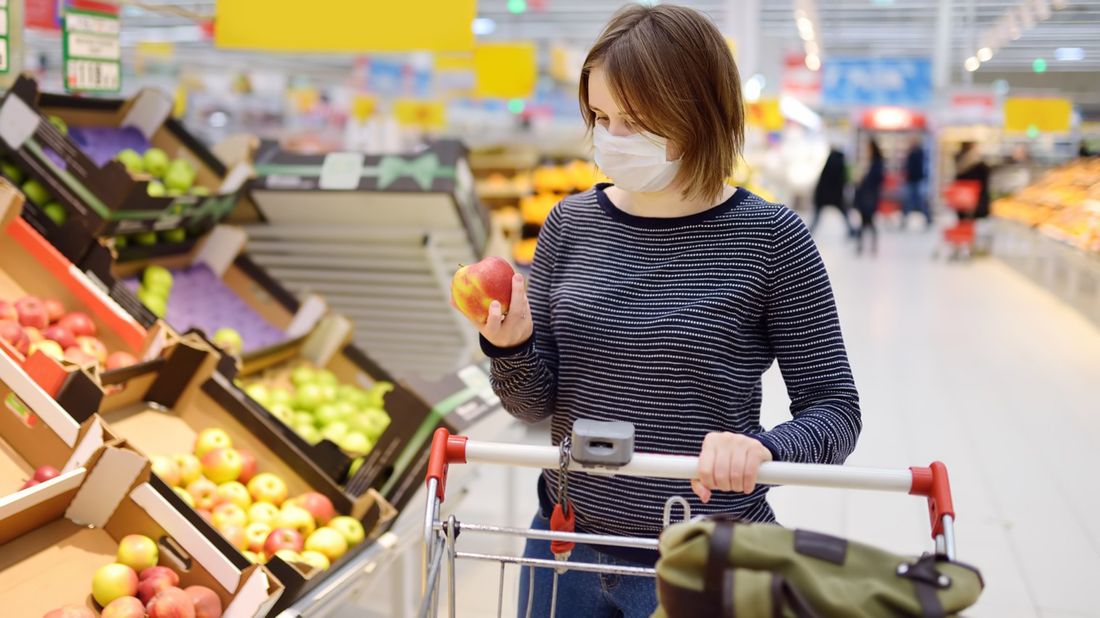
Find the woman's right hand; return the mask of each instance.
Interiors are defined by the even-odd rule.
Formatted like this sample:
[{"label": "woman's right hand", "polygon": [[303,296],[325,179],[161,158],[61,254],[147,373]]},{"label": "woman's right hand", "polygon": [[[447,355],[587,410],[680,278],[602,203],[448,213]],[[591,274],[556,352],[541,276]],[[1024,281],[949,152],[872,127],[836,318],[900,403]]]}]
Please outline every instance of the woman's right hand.
[{"label": "woman's right hand", "polygon": [[[506,315],[502,314],[502,307],[500,303],[494,300],[490,305],[486,323],[480,324],[468,317],[484,338],[498,348],[509,348],[521,345],[530,339],[533,333],[533,324],[525,288],[524,277],[517,272],[512,279],[512,289],[509,310]],[[450,303],[457,309],[453,297]]]}]

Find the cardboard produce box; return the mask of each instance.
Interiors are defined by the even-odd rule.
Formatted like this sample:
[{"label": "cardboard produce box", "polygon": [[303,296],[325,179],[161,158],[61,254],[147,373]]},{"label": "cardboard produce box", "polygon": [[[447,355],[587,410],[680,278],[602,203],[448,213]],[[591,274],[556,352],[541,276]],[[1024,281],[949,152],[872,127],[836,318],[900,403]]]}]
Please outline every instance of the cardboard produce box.
[{"label": "cardboard produce box", "polygon": [[[378,365],[363,351],[350,343],[352,326],[348,319],[330,313],[291,355],[274,355],[255,359],[234,376],[235,382],[249,394],[248,401],[260,414],[279,427],[288,440],[311,454],[311,458],[322,466],[333,481],[343,484],[354,467],[358,481],[350,495],[361,495],[370,488],[378,489],[393,476],[396,459],[429,414],[430,406]],[[339,393],[349,386],[359,389],[372,389],[380,385],[390,385],[377,391],[389,422],[365,452],[351,447],[350,442],[325,436],[320,424],[323,404],[312,411],[317,435],[304,435],[287,414],[291,411],[309,416],[295,400],[301,390],[291,381],[294,369],[302,366],[331,373],[338,385],[336,389]],[[276,405],[274,393],[277,389],[291,394],[291,403]],[[355,421],[346,417],[338,419],[352,432],[356,431]],[[342,403],[350,397],[338,395],[328,403]],[[221,373],[231,374],[233,366],[222,364]],[[263,397],[256,389],[257,384],[272,395]],[[356,414],[362,414],[362,406],[357,406]]]},{"label": "cardboard produce box", "polygon": [[178,511],[169,499],[172,491],[150,475],[148,461],[138,453],[124,447],[105,446],[87,464],[19,494],[0,499],[0,594],[4,599],[4,615],[34,617],[71,603],[97,609],[91,594],[92,576],[98,568],[116,561],[119,540],[130,534],[141,534],[155,540],[159,546],[159,564],[174,569],[180,577],[180,588],[197,584],[214,590],[225,609],[224,616],[243,618],[267,614],[282,595],[282,586],[264,567],[248,564],[241,556],[224,553],[197,522],[195,514]]},{"label": "cardboard produce box", "polygon": [[92,416],[82,423],[77,422],[51,397],[7,356],[0,354],[0,497],[32,489],[21,490],[23,483],[34,476],[37,469],[47,466],[66,473],[85,464],[100,447],[117,441],[97,416]]},{"label": "cardboard produce box", "polygon": [[[274,473],[284,481],[291,497],[310,491],[321,493],[330,500],[338,513],[360,519],[368,535],[367,540],[353,547],[327,571],[319,571],[299,563],[288,563],[277,556],[265,563],[287,590],[282,603],[288,603],[320,581],[335,568],[363,550],[388,527],[396,512],[378,493],[370,492],[357,496],[349,495],[331,479],[295,445],[287,441],[281,431],[246,402],[247,398],[222,375],[214,371],[220,355],[198,336],[189,333],[159,359],[114,372],[104,378],[121,383],[122,388],[104,399],[100,413],[114,433],[147,456],[188,454],[192,452],[198,434],[205,429],[220,428],[228,434],[235,448],[245,449],[254,455],[260,472]],[[217,537],[225,552],[237,551],[209,523],[200,520],[196,525],[207,528],[211,536]],[[175,493],[168,498],[180,511],[195,512]]]},{"label": "cardboard produce box", "polygon": [[[240,191],[252,170],[246,162],[228,170],[203,144],[171,116],[172,98],[164,92],[146,89],[129,99],[107,99],[40,93],[36,81],[22,75],[0,101],[0,143],[7,151],[7,157],[21,173],[43,185],[50,200],[59,204],[67,213],[67,221],[58,227],[39,207],[29,211],[31,221],[66,255],[75,260],[90,247],[96,236],[122,235],[179,230],[179,235],[162,235],[159,241],[180,242],[210,229],[234,207]],[[194,170],[194,183],[204,188],[205,195],[151,196],[149,175],[133,176],[114,158],[121,149],[132,149],[141,154],[153,146],[164,151],[170,159],[185,159]],[[50,120],[61,121],[67,128],[56,126]]]},{"label": "cardboard produce box", "polygon": [[174,255],[134,255],[129,260],[116,260],[106,246],[96,245],[79,265],[89,279],[96,282],[123,306],[140,308],[131,313],[144,324],[154,323],[157,318],[144,302],[154,302],[144,296],[142,279],[147,268],[154,266],[169,270],[172,278],[164,314],[165,321],[179,334],[197,328],[210,339],[221,328],[232,328],[242,335],[242,358],[246,363],[253,357],[269,357],[293,346],[294,342],[309,333],[328,310],[326,302],[317,295],[310,295],[301,302],[257,265],[243,251],[246,241],[245,233],[239,227],[221,225],[215,228],[185,253]]},{"label": "cardboard produce box", "polygon": [[[59,301],[67,311],[78,311],[90,316],[96,327],[96,338],[111,352],[127,352],[139,359],[155,357],[169,336],[161,323],[155,322],[147,327],[140,324],[87,277],[18,215],[22,206],[22,195],[6,181],[0,179],[0,300],[13,302],[27,295]],[[9,342],[0,338],[0,347],[52,395],[56,395],[64,383],[78,379],[80,371],[75,364],[63,364],[41,352],[28,355]],[[70,395],[91,398],[95,387],[86,381],[82,391],[69,390]]]}]

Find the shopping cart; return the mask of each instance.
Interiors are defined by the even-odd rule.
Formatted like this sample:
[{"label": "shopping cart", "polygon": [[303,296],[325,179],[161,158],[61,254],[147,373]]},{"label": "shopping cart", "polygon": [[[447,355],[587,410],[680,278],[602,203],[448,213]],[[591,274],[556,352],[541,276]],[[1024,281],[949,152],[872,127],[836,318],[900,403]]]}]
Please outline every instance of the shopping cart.
[{"label": "shopping cart", "polygon": [[981,182],[974,180],[956,180],[946,186],[943,191],[944,203],[960,217],[957,223],[943,230],[943,241],[949,251],[952,258],[969,257],[974,253],[976,235],[973,214],[976,210],[980,199],[981,191]]},{"label": "shopping cart", "polygon": [[[458,551],[455,541],[460,532],[554,541],[657,550],[658,539],[536,530],[459,522],[453,515],[441,521],[440,508],[444,500],[449,465],[461,463],[500,464],[536,468],[578,471],[590,474],[690,479],[696,476],[697,457],[633,453],[633,434],[627,441],[620,430],[611,430],[604,436],[592,431],[593,421],[577,421],[589,424],[583,436],[578,436],[576,424],[573,435],[559,447],[473,441],[464,436],[451,435],[446,428],[438,428],[433,436],[427,475],[427,503],[424,524],[424,576],[419,617],[437,616],[440,578],[444,560],[447,564],[449,617],[456,616],[455,559],[500,563],[497,616],[502,616],[506,564],[511,564],[533,568],[554,569],[551,616],[555,616],[558,575],[567,570],[634,576],[656,577],[654,568],[596,564],[565,560],[551,560]],[[880,469],[830,465],[771,462],[761,465],[757,481],[764,484],[904,492],[926,498],[935,552],[955,560],[954,511],[946,466],[942,462],[906,469]],[[684,510],[684,519],[691,518],[686,501],[675,495],[665,504],[664,525],[669,526],[673,506],[678,503]],[[527,604],[529,615],[531,606],[531,584]]]}]

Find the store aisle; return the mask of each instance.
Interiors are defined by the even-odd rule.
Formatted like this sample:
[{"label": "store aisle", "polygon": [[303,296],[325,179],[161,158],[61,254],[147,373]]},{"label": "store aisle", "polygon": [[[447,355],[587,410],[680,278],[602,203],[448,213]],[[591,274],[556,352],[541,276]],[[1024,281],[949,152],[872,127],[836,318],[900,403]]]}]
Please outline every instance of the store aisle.
[{"label": "store aisle", "polygon": [[[900,468],[941,459],[950,466],[958,515],[958,556],[982,569],[987,585],[982,601],[969,615],[1004,618],[1100,616],[1093,587],[1100,574],[1100,497],[1094,471],[1100,468],[1100,408],[1096,387],[1100,357],[1100,330],[992,258],[964,264],[930,260],[934,235],[884,233],[879,257],[857,259],[837,229],[825,224],[820,243],[834,283],[853,366],[862,393],[865,428],[851,464]],[[774,490],[771,498],[782,523],[842,535],[912,554],[929,547],[924,505],[909,496],[787,488]],[[464,564],[458,578],[460,616],[496,615],[498,566]],[[505,522],[504,500],[509,479],[499,470],[484,470],[457,512],[468,521]],[[773,369],[766,378],[765,425],[784,419],[787,401],[779,374]],[[534,508],[532,472],[522,471],[511,480],[516,493],[516,524],[525,525]],[[516,427],[505,431],[509,439],[545,440],[545,434]],[[505,607],[514,607],[515,570],[506,574]],[[480,543],[477,550],[516,551],[516,545]],[[484,439],[501,439],[495,427]]]}]

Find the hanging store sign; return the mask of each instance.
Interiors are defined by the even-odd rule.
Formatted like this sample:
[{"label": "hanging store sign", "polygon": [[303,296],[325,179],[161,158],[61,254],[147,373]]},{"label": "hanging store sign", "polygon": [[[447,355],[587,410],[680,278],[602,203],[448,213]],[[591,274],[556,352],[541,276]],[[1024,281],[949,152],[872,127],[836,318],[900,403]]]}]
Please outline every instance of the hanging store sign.
[{"label": "hanging store sign", "polygon": [[101,93],[118,92],[121,88],[121,46],[119,38],[119,17],[115,15],[83,10],[70,9],[65,13],[63,35],[63,68],[65,89],[69,92],[88,92]]},{"label": "hanging store sign", "polygon": [[824,62],[822,84],[822,102],[828,106],[871,106],[875,105],[914,106],[926,105],[931,102],[933,93],[931,62],[925,58],[829,58]]},{"label": "hanging store sign", "polygon": [[1004,102],[1004,127],[1006,131],[1015,132],[1025,132],[1031,130],[1041,132],[1064,133],[1071,129],[1073,105],[1069,99],[1052,97],[1046,98],[1009,97]]}]

